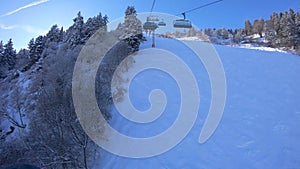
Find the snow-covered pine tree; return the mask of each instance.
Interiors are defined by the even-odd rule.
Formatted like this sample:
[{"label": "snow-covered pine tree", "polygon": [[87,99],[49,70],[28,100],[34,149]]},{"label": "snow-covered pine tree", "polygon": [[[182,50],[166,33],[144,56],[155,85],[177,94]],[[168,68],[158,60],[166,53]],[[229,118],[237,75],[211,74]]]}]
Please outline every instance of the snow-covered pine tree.
[{"label": "snow-covered pine tree", "polygon": [[65,33],[64,29],[65,28],[61,27],[60,32],[60,41],[63,41]]},{"label": "snow-covered pine tree", "polygon": [[106,31],[107,31],[106,25],[108,22],[108,18],[106,14],[103,18],[101,13],[100,13],[95,17],[91,18],[90,17],[87,21],[84,26],[84,29],[83,33],[85,41],[89,39],[95,32],[101,28],[103,28],[105,32]]},{"label": "snow-covered pine tree", "polygon": [[246,36],[252,35],[252,28],[253,30],[251,22],[248,20],[246,20],[245,23],[245,28],[244,28]]},{"label": "snow-covered pine tree", "polygon": [[210,37],[212,34],[212,29],[210,28],[208,28],[204,30],[204,33]]},{"label": "snow-covered pine tree", "polygon": [[271,17],[271,20],[273,24],[273,27],[275,31],[276,35],[279,34],[280,24],[280,20],[279,16],[275,11]]},{"label": "snow-covered pine tree", "polygon": [[209,41],[209,37],[201,30],[196,30],[196,37],[204,41]]},{"label": "snow-covered pine tree", "polygon": [[139,49],[140,43],[145,40],[144,39],[142,32],[142,24],[140,20],[136,18],[137,14],[135,8],[132,6],[130,6],[126,9],[125,14],[125,20],[123,24],[119,25],[120,26],[116,29],[121,32],[121,36],[118,38],[121,40],[123,40],[127,42],[132,52],[138,51]]},{"label": "snow-covered pine tree", "polygon": [[61,35],[62,33],[60,29],[58,28],[58,24],[57,26],[56,24],[52,26],[50,30],[46,35],[47,42],[45,43],[56,42],[61,42],[62,40],[62,35]]},{"label": "snow-covered pine tree", "polygon": [[295,41],[296,39],[295,44],[295,48],[298,55],[300,55],[300,14],[298,11],[295,15],[295,21],[296,33],[295,37],[296,35]]},{"label": "snow-covered pine tree", "polygon": [[46,38],[44,36],[40,36],[36,38],[34,42],[34,39],[31,39],[28,45],[29,52],[29,56],[32,63],[33,64],[37,62],[41,56],[42,53],[45,47],[45,42]]},{"label": "snow-covered pine tree", "polygon": [[13,47],[13,44],[12,39],[9,39],[9,40],[6,45],[0,44],[4,47],[1,47],[0,56],[0,78],[4,78],[8,76],[7,75],[8,71],[13,69],[15,67],[16,61],[16,51]]},{"label": "snow-covered pine tree", "polygon": [[270,23],[269,23],[268,27],[270,27],[273,29],[268,29],[267,31],[267,35],[266,39],[270,42],[271,47],[279,47],[280,42],[279,39],[280,23],[280,19],[279,15],[275,12],[274,12],[271,17]]},{"label": "snow-covered pine tree", "polygon": [[80,10],[77,14],[77,17],[73,19],[74,22],[72,26],[68,29],[66,33],[66,37],[65,41],[68,43],[71,48],[75,47],[77,45],[83,44],[85,43],[84,34],[84,21],[82,16]]},{"label": "snow-covered pine tree", "polygon": [[29,41],[28,45],[29,55],[30,60],[33,55],[34,57],[35,47],[34,49],[35,43],[34,38],[33,38]]},{"label": "snow-covered pine tree", "polygon": [[290,8],[287,19],[287,23],[286,27],[287,31],[289,31],[287,42],[288,42],[288,46],[293,49],[297,49],[299,45],[300,33],[298,30],[299,30],[299,23],[297,23],[299,18],[295,17],[297,16],[293,10],[291,9]]},{"label": "snow-covered pine tree", "polygon": [[211,30],[211,34],[209,39],[211,43],[218,43],[218,34],[216,28],[214,28]]},{"label": "snow-covered pine tree", "polygon": [[0,41],[0,57],[4,49],[3,46],[3,41]]},{"label": "snow-covered pine tree", "polygon": [[229,38],[229,34],[227,30],[225,28],[221,28],[223,29],[219,29],[221,30],[217,32],[220,32],[218,33],[221,39],[228,39]]},{"label": "snow-covered pine tree", "polygon": [[28,65],[29,61],[30,61],[29,54],[29,50],[27,49],[21,49],[17,54],[17,59],[16,66],[15,66],[17,70],[21,70],[21,72],[23,68]]},{"label": "snow-covered pine tree", "polygon": [[243,40],[243,33],[244,29],[236,29],[233,34],[233,42],[234,42],[238,44]]},{"label": "snow-covered pine tree", "polygon": [[108,16],[106,14],[103,18],[103,22],[102,23],[104,26],[108,24],[106,23],[110,22],[108,20]]},{"label": "snow-covered pine tree", "polygon": [[2,55],[1,62],[7,65],[8,66],[8,70],[10,70],[14,68],[16,61],[16,51],[13,47],[13,44],[12,39],[9,39],[9,41],[4,46],[3,54]]},{"label": "snow-covered pine tree", "polygon": [[0,78],[4,78],[5,77],[5,73],[6,71],[4,67],[3,68],[3,64],[2,61],[4,48],[3,47],[3,43],[4,42],[0,41]]},{"label": "snow-covered pine tree", "polygon": [[259,19],[255,20],[254,22],[253,27],[253,33],[259,34],[261,38],[263,37],[264,23],[266,22],[262,19],[257,20]]},{"label": "snow-covered pine tree", "polygon": [[285,12],[280,14],[280,26],[278,34],[279,36],[277,37],[279,41],[279,46],[282,47],[286,47],[291,46],[291,41],[290,36],[292,33],[293,22],[290,17],[288,13],[289,12]]},{"label": "snow-covered pine tree", "polygon": [[38,36],[40,37],[36,38],[35,43],[35,47],[34,45],[35,50],[35,54],[34,57],[35,61],[39,61],[38,60],[41,56],[45,47],[45,43],[46,37],[42,36]]},{"label": "snow-covered pine tree", "polygon": [[136,15],[137,12],[136,11],[134,7],[135,6],[128,6],[125,12],[125,16]]},{"label": "snow-covered pine tree", "polygon": [[43,52],[46,47],[46,40],[48,39],[47,36],[40,36],[35,39],[31,39],[28,44],[28,51],[29,63],[22,68],[21,71],[26,71],[30,69],[41,57]]},{"label": "snow-covered pine tree", "polygon": [[193,37],[196,36],[196,31],[194,27],[193,27],[190,29],[189,30],[187,33],[188,38],[189,37]]},{"label": "snow-covered pine tree", "polygon": [[274,24],[273,24],[272,20],[266,20],[264,26],[265,38],[268,42],[268,46],[272,46],[271,47],[273,46],[272,43],[276,37],[276,33],[274,28]]}]

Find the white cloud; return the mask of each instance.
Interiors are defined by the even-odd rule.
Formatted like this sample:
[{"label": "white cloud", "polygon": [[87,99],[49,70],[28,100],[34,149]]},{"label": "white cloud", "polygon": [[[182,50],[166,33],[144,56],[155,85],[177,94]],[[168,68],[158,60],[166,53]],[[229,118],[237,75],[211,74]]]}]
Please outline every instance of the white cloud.
[{"label": "white cloud", "polygon": [[9,30],[17,28],[19,26],[15,25],[7,26],[0,23],[0,29]]},{"label": "white cloud", "polygon": [[47,30],[39,29],[41,28],[34,27],[30,25],[23,25],[19,26],[19,27],[27,32],[34,34],[41,35],[45,35],[47,32]]},{"label": "white cloud", "polygon": [[24,6],[20,7],[15,10],[8,12],[1,16],[2,17],[11,15],[20,11],[24,9],[28,8],[41,4],[45,3],[51,0],[39,0],[34,2],[33,2]]},{"label": "white cloud", "polygon": [[37,35],[45,35],[47,32],[47,30],[42,29],[29,25],[12,25],[8,26],[0,23],[0,29],[8,30],[17,29],[21,29],[29,33]]}]

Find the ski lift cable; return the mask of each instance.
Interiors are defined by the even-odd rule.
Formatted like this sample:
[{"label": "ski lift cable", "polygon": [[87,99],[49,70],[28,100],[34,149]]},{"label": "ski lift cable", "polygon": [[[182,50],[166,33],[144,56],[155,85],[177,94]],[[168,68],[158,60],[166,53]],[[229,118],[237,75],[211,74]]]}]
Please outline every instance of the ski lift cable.
[{"label": "ski lift cable", "polygon": [[199,9],[202,8],[215,4],[224,0],[218,0],[216,1],[215,1],[208,3],[204,5],[202,5],[198,7],[188,10],[176,15],[177,16],[182,15],[186,15],[184,14],[189,13]]}]

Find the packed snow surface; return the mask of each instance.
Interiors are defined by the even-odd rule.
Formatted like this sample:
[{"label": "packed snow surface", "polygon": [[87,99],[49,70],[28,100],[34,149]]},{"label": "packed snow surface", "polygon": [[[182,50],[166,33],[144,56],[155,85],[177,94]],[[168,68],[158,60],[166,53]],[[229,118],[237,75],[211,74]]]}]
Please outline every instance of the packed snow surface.
[{"label": "packed snow surface", "polygon": [[[224,46],[214,46],[223,64],[227,83],[227,99],[223,117],[217,129],[210,139],[203,144],[198,144],[198,138],[209,109],[211,98],[211,93],[209,76],[204,66],[195,54],[179,40],[156,38],[156,47],[173,53],[178,56],[188,64],[198,82],[200,98],[200,106],[196,122],[189,134],[177,146],[165,153],[154,157],[137,159],[121,157],[103,150],[102,157],[95,168],[118,169],[155,169],[212,169],[255,168],[272,169],[276,168],[285,169],[295,169],[300,167],[300,103],[300,57],[295,55],[273,51],[266,51],[254,50]],[[145,138],[159,134],[171,126],[177,117],[180,106],[180,92],[175,80],[165,72],[153,69],[141,72],[131,81],[129,93],[132,103],[137,110],[146,111],[150,106],[148,96],[151,91],[158,88],[165,92],[168,102],[165,110],[157,120],[148,124],[140,124],[131,122],[123,117],[114,109],[112,113],[112,119],[110,123],[115,129],[127,136]],[[141,50],[151,47],[151,40],[142,44]],[[134,57],[138,65],[138,53]],[[206,42],[194,41],[200,45]],[[134,64],[131,69],[135,68]]]}]

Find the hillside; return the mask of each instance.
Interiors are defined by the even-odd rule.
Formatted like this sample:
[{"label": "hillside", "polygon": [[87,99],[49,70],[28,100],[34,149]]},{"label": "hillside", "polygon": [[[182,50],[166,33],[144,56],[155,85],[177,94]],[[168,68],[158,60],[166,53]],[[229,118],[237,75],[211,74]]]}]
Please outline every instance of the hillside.
[{"label": "hillside", "polygon": [[[11,38],[6,44],[0,43],[0,168],[18,164],[31,164],[43,168],[66,169],[87,168],[129,168],[271,168],[298,168],[300,164],[300,148],[298,143],[300,132],[298,125],[300,120],[299,90],[300,57],[263,44],[270,43],[256,32],[248,35],[245,31],[240,30],[243,36],[237,43],[231,44],[233,37],[222,38],[224,31],[211,30],[212,35],[205,40],[216,40],[214,45],[199,40],[199,36],[205,36],[199,30],[194,37],[192,29],[180,39],[156,37],[156,48],[151,47],[152,39],[143,32],[142,17],[138,16],[134,7],[129,6],[125,12],[125,17],[116,24],[112,23],[114,29],[108,25],[108,16],[97,15],[85,21],[79,11],[73,21],[73,25],[66,29],[53,25],[47,34],[39,36],[29,41],[28,48],[15,52]],[[289,47],[283,50],[295,52],[298,46]],[[285,45],[280,36],[275,45]],[[292,42],[297,36],[282,38]],[[167,25],[172,28],[172,24]]]},{"label": "hillside", "polygon": [[290,8],[288,12],[273,13],[268,20],[260,19],[256,19],[253,21],[245,20],[243,28],[222,28],[218,29],[214,28],[206,28],[203,30],[198,29],[194,27],[188,30],[181,32],[177,30],[174,32],[168,32],[164,33],[160,36],[172,38],[189,39],[208,41],[212,43],[221,45],[240,46],[263,47],[275,50],[280,50],[289,52],[295,54],[300,55],[300,19],[300,15],[299,11],[295,11]]},{"label": "hillside", "polygon": [[[128,55],[138,50],[142,37],[141,23],[136,17],[136,10],[132,7],[127,8],[125,18],[115,31],[107,32],[107,16],[102,17],[101,13],[97,16],[84,21],[79,11],[77,15],[73,20],[73,25],[65,31],[62,27],[59,29],[57,25],[52,26],[48,33],[44,36],[42,35],[29,41],[28,49],[22,49],[17,53],[13,47],[13,43],[11,39],[4,46],[0,46],[0,95],[1,99],[0,106],[0,168],[2,168],[16,164],[30,164],[38,166],[42,168],[88,168],[94,163],[94,159],[100,157],[99,152],[99,148],[88,136],[82,128],[76,115],[74,108],[72,94],[72,76],[77,58],[89,38],[95,34],[100,35],[97,40],[97,44],[105,46],[107,39],[102,37],[109,37],[113,39],[117,39],[118,43],[108,52],[105,61],[102,66],[96,82],[100,84],[97,90],[97,95],[100,109],[102,110],[106,120],[110,120],[110,109],[112,101],[110,89],[110,77],[114,70],[118,62]],[[136,36],[131,36],[133,29]]]},{"label": "hillside", "polygon": [[[300,148],[298,142],[300,135],[300,130],[298,126],[300,119],[300,107],[298,103],[300,96],[300,81],[298,77],[300,70],[299,66],[300,60],[298,56],[284,53],[236,48],[216,45],[215,47],[223,64],[226,76],[227,86],[227,98],[224,113],[221,121],[215,132],[209,140],[203,144],[198,144],[198,138],[210,107],[211,91],[208,75],[203,65],[189,49],[178,40],[157,38],[157,48],[168,50],[177,55],[186,62],[195,74],[198,83],[200,95],[200,107],[196,121],[188,136],[174,148],[161,155],[142,159],[133,159],[120,157],[102,150],[103,158],[98,160],[99,164],[96,168],[126,168],[130,169],[135,168],[226,168],[298,168],[300,164]],[[126,120],[115,109],[112,113],[111,125],[120,132],[128,136],[146,138],[162,132],[172,125],[178,115],[180,101],[180,92],[176,83],[169,75],[158,70],[150,70],[139,73],[132,81],[129,92],[132,103],[137,110],[144,111],[150,107],[148,97],[151,90],[159,88],[165,93],[168,101],[165,111],[157,120],[148,124],[140,124]],[[132,57],[137,61],[129,70],[134,72],[141,60],[138,54]],[[150,40],[142,44],[141,49],[150,47]],[[204,45],[200,41],[193,41],[199,45]],[[140,150],[132,147],[133,152]],[[117,141],[112,144],[123,144]],[[127,77],[128,72],[122,76]],[[156,53],[154,48],[152,54]]]}]

